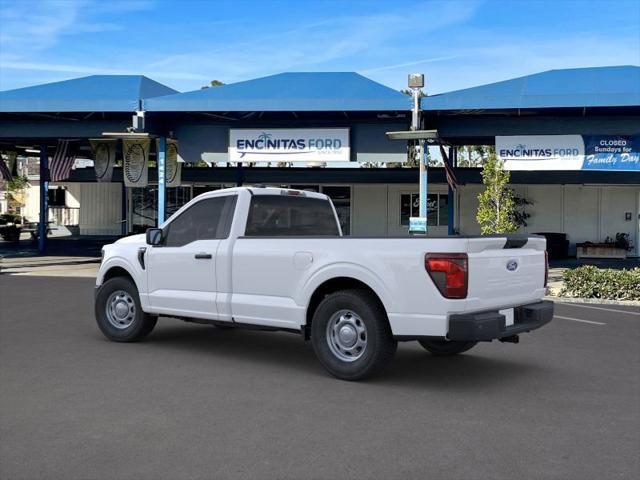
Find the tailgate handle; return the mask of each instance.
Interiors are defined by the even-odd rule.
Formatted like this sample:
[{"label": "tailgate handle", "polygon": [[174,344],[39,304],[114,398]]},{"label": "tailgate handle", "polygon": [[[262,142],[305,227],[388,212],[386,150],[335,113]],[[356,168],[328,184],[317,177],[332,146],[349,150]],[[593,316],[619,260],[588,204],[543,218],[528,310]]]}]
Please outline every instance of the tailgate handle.
[{"label": "tailgate handle", "polygon": [[212,254],[208,253],[196,253],[194,257],[196,258],[194,259],[210,259],[212,258]]}]

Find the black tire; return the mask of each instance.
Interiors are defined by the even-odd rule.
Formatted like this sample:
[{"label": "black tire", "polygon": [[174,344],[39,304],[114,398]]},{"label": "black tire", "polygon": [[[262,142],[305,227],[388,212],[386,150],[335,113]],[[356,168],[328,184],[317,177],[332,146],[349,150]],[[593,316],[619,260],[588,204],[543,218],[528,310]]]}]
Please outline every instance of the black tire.
[{"label": "black tire", "polygon": [[[157,322],[157,317],[144,313],[141,307],[138,291],[134,283],[129,279],[125,277],[115,277],[104,282],[97,292],[95,303],[95,316],[98,326],[104,335],[110,340],[118,342],[133,342],[141,340],[151,333]],[[110,322],[107,312],[107,303],[113,293],[121,291],[127,293],[132,301],[134,310],[130,324],[125,327],[118,328]]]},{"label": "black tire", "polygon": [[[333,293],[324,298],[314,313],[311,326],[311,340],[315,354],[324,368],[332,375],[340,379],[353,381],[368,378],[378,373],[390,362],[397,348],[397,341],[393,338],[386,313],[377,298],[369,292],[362,290],[346,290]],[[356,315],[349,317],[350,321],[355,318],[364,324],[365,331],[356,335],[360,339],[363,332],[366,343],[356,355],[355,360],[343,360],[332,349],[327,331],[329,325],[341,311],[348,311]]]},{"label": "black tire", "polygon": [[458,341],[436,340],[419,340],[420,345],[433,355],[438,356],[450,356],[459,354],[468,351],[478,343],[473,341]]}]

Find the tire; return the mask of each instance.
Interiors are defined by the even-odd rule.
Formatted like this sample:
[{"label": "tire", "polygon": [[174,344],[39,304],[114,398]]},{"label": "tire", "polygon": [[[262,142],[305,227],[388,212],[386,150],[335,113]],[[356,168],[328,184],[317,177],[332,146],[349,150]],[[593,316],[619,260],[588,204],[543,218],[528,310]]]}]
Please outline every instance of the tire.
[{"label": "tire", "polygon": [[419,340],[420,345],[433,355],[438,356],[450,356],[459,354],[468,351],[478,343],[473,341],[458,341],[436,340]]},{"label": "tire", "polygon": [[393,337],[384,308],[375,296],[364,290],[346,290],[333,293],[324,298],[314,313],[311,326],[311,340],[314,351],[322,366],[332,375],[340,379],[353,381],[368,378],[380,372],[390,362],[397,348],[397,342]]},{"label": "tire", "polygon": [[[153,329],[157,322],[157,317],[144,313],[141,307],[138,291],[133,281],[125,277],[115,277],[104,282],[97,292],[95,303],[95,317],[99,328],[108,339],[118,342],[134,342],[144,339]],[[107,312],[109,304],[111,308],[111,313]]]}]

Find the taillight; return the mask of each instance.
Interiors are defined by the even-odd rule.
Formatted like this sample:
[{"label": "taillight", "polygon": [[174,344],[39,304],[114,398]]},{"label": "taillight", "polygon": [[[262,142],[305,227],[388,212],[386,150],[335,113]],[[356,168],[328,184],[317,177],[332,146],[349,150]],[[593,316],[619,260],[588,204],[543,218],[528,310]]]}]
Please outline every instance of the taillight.
[{"label": "taillight", "polygon": [[432,280],[440,292],[445,298],[454,299],[461,299],[466,298],[467,294],[468,278],[468,257],[466,253],[429,253],[425,255],[425,267]]},{"label": "taillight", "polygon": [[548,253],[545,249],[545,264],[544,283],[544,287],[547,287],[548,281],[549,266],[548,257]]}]

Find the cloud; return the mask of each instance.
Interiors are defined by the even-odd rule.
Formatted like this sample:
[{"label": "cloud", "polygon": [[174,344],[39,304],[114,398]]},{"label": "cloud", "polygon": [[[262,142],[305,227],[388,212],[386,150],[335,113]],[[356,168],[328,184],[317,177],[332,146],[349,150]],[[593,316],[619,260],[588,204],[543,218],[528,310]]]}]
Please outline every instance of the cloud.
[{"label": "cloud", "polygon": [[412,61],[398,64],[388,65],[362,70],[360,72],[364,74],[368,74],[376,72],[388,70],[392,70],[429,63],[437,62],[455,59],[460,57],[457,55],[448,55],[446,56],[435,57]]}]

